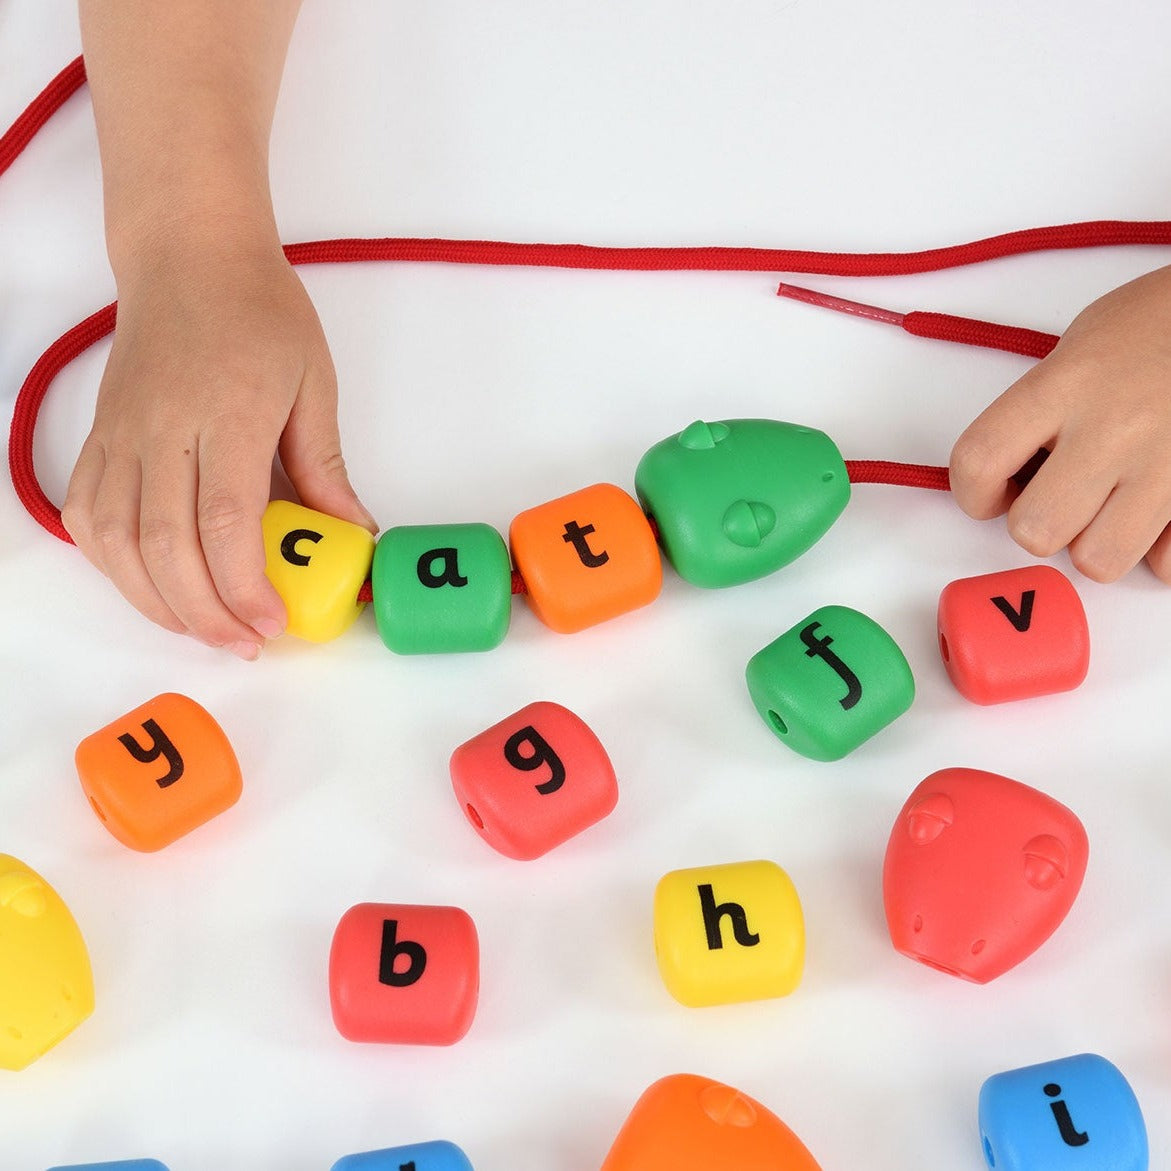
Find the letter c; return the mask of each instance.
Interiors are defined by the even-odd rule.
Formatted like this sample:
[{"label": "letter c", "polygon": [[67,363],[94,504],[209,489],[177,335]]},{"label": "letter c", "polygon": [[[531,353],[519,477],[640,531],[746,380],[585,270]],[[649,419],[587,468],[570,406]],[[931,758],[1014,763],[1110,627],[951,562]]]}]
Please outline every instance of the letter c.
[{"label": "letter c", "polygon": [[315,544],[323,539],[323,534],[307,529],[296,529],[287,533],[281,541],[280,552],[284,560],[293,565],[302,567],[310,564],[310,556],[302,553],[297,550],[298,543],[303,540],[309,541]]}]

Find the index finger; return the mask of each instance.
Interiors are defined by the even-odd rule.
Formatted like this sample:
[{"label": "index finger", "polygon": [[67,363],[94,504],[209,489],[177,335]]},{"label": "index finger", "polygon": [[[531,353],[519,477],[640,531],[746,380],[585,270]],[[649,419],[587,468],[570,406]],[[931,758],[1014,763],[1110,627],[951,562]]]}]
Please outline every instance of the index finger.
[{"label": "index finger", "polygon": [[1057,413],[1041,390],[1047,374],[1038,366],[1016,382],[979,415],[957,440],[950,457],[950,477],[953,494],[961,509],[975,519],[988,519],[1005,513],[1027,481],[1044,460],[1046,451],[1054,443],[1060,423]]},{"label": "index finger", "polygon": [[260,520],[269,501],[272,454],[258,437],[239,433],[227,435],[210,432],[201,444],[196,510],[198,530],[207,566],[216,591],[228,610],[266,640],[283,635],[288,620],[284,603],[265,574],[265,554]]}]

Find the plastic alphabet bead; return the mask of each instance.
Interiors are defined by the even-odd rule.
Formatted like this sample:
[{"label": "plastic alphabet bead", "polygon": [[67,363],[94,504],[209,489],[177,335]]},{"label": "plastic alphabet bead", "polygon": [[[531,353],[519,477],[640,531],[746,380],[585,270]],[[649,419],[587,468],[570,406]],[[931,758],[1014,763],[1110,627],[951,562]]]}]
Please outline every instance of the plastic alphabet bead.
[{"label": "plastic alphabet bead", "polygon": [[981,1087],[978,1110],[979,1125],[986,1165],[996,1171],[1149,1171],[1148,1137],[1139,1104],[1128,1082],[1114,1065],[1096,1054],[1082,1054],[993,1075]]},{"label": "plastic alphabet bead", "polygon": [[462,1150],[454,1144],[446,1141],[434,1141],[344,1156],[334,1164],[330,1171],[473,1171],[472,1165]]},{"label": "plastic alphabet bead", "polygon": [[707,423],[699,421],[652,447],[640,461],[635,475],[636,492],[646,511],[654,517],[666,556],[683,579],[700,587],[724,587],[758,579],[784,566],[815,544],[842,512],[851,494],[846,466],[835,444],[821,431],[777,421],[750,419]]},{"label": "plastic alphabet bead", "polygon": [[451,756],[450,771],[454,791],[462,809],[479,834],[500,853],[518,860],[535,859],[607,816],[617,804],[618,790],[614,769],[602,744],[588,726],[575,714],[557,703],[539,702],[528,705],[458,747]]},{"label": "plastic alphabet bead", "polygon": [[691,1074],[675,1074],[653,1083],[636,1102],[602,1165],[601,1171],[820,1171],[820,1166],[801,1141],[778,1117],[752,1098],[716,1081]]},{"label": "plastic alphabet bead", "polygon": [[310,642],[330,641],[348,629],[365,606],[356,599],[370,571],[376,540],[365,528],[280,499],[269,504],[261,519],[266,558],[266,574],[283,600],[288,614],[287,632]]},{"label": "plastic alphabet bead", "polygon": [[[510,526],[507,551],[502,557],[499,534],[486,525],[403,526],[386,532],[378,543],[363,528],[287,501],[272,501],[262,519],[267,575],[286,604],[289,633],[310,641],[329,641],[349,627],[372,596],[380,634],[389,649],[408,654],[492,649],[504,639],[509,623],[513,576],[507,552],[534,614],[555,632],[573,633],[651,603],[661,590],[662,568],[658,539],[681,576],[694,584],[716,588],[757,579],[783,566],[815,543],[842,511],[850,496],[849,472],[834,443],[821,431],[782,422],[752,419],[694,424],[654,446],[640,461],[635,480],[640,499],[656,515],[653,526],[639,502],[614,484],[600,483],[519,513]],[[369,594],[363,590],[372,567],[374,579]]]},{"label": "plastic alphabet bead", "polygon": [[637,501],[616,486],[603,482],[520,513],[510,525],[509,540],[515,565],[527,582],[529,604],[543,623],[562,634],[575,632],[653,602],[660,592],[663,568],[653,532]]},{"label": "plastic alphabet bead", "polygon": [[74,755],[83,790],[102,823],[121,843],[140,851],[157,851],[231,807],[243,792],[240,768],[228,739],[213,717],[195,701],[181,694],[165,693],[152,699],[82,740]]},{"label": "plastic alphabet bead", "polygon": [[455,907],[365,903],[351,908],[343,915],[334,934],[329,961],[329,978],[332,1015],[338,1031],[348,1040],[387,1043],[449,1045],[464,1037],[474,1018],[479,988],[479,948],[476,927],[467,913]]},{"label": "plastic alphabet bead", "polygon": [[52,1167],[48,1171],[168,1171],[167,1167],[159,1161],[152,1159],[133,1159],[108,1162]]},{"label": "plastic alphabet bead", "polygon": [[956,580],[944,587],[938,605],[939,648],[946,670],[958,692],[977,704],[992,704],[1070,690],[1080,685],[1088,671],[1090,648],[1088,625],[1082,603],[1072,583],[1059,570],[1043,564]]},{"label": "plastic alphabet bead", "polygon": [[93,1012],[94,990],[89,956],[79,928],[62,899],[39,875],[12,856],[0,855],[0,1068],[22,1070],[62,1040]]},{"label": "plastic alphabet bead", "polygon": [[484,523],[453,525],[406,526],[387,529],[377,541],[372,568],[374,610],[380,636],[388,649],[401,654],[484,651],[498,646],[507,634],[511,613],[512,570],[507,547],[499,532]]},{"label": "plastic alphabet bead", "polygon": [[654,936],[656,956],[662,978],[672,996],[685,1005],[695,1007],[787,996],[800,982],[804,960],[804,920],[798,895],[788,875],[772,861],[754,861],[672,871],[659,880],[654,899]]},{"label": "plastic alphabet bead", "polygon": [[755,655],[748,664],[745,677],[755,707],[776,736],[799,754],[820,761],[839,760],[905,712],[914,700],[914,679],[904,654],[886,631],[866,615],[847,607],[828,606],[815,611]]},{"label": "plastic alphabet bead", "polygon": [[1070,810],[1045,794],[1007,777],[968,768],[950,768],[931,774],[915,788],[895,820],[884,860],[883,893],[890,938],[897,951],[932,967],[977,983],[986,983],[1023,961],[1055,931],[1076,899],[1087,866],[1088,842],[1082,824]]}]

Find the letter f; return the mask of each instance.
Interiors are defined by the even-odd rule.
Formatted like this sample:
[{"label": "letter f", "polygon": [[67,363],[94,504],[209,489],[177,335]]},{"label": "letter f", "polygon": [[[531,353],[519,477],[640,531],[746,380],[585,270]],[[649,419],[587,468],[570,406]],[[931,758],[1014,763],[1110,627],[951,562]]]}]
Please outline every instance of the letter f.
[{"label": "letter f", "polygon": [[856,674],[833,652],[828,649],[834,641],[828,634],[820,638],[816,637],[816,632],[822,625],[818,622],[813,622],[804,627],[799,633],[800,640],[806,647],[805,656],[820,658],[846,683],[847,693],[839,702],[843,710],[849,710],[857,704],[862,695],[862,686]]}]

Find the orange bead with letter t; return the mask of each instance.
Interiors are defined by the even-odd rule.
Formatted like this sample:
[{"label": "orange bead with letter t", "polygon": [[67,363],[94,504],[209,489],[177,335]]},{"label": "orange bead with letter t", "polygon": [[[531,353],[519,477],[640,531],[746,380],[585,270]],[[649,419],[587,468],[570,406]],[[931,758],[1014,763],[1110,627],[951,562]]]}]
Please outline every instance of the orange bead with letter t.
[{"label": "orange bead with letter t", "polygon": [[83,790],[102,823],[122,843],[134,849],[149,852],[163,848],[233,805],[243,791],[239,765],[228,739],[214,718],[194,700],[179,694],[165,692],[85,738],[76,749],[75,762]]},{"label": "orange bead with letter t", "polygon": [[554,631],[570,634],[650,603],[661,590],[662,566],[653,531],[637,500],[613,484],[600,483],[520,513],[511,523],[509,537],[514,562],[527,584],[529,604],[540,619]]}]

